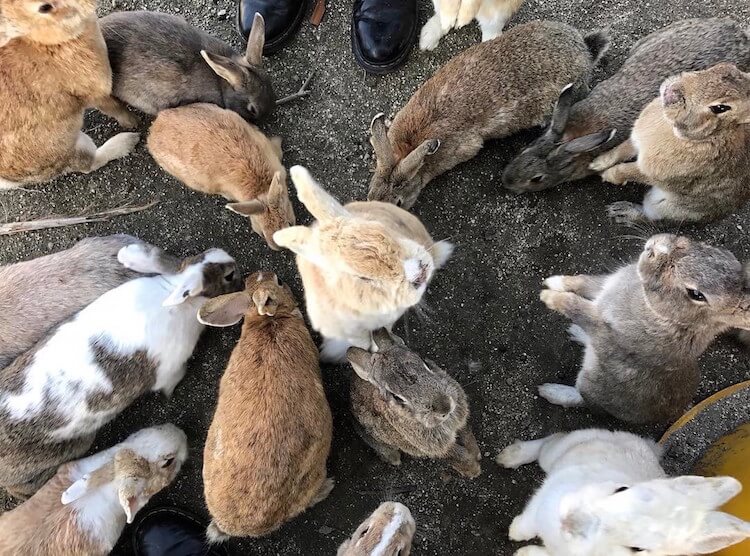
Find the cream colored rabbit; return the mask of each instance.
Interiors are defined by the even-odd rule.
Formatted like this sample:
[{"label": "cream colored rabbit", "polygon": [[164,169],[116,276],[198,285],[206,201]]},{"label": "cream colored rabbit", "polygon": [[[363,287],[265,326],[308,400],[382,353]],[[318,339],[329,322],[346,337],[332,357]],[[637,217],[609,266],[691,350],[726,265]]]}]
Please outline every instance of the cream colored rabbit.
[{"label": "cream colored rabbit", "polygon": [[297,253],[297,264],[305,289],[307,312],[313,327],[325,337],[321,357],[328,361],[345,361],[346,349],[351,346],[367,349],[371,348],[371,332],[383,327],[390,329],[408,308],[419,303],[436,269],[444,265],[454,248],[446,241],[435,242],[418,218],[392,204],[377,202],[354,202],[343,206],[317,184],[305,168],[297,165],[289,170],[300,200],[318,221],[310,227],[297,226],[278,231],[274,235],[275,243]]}]

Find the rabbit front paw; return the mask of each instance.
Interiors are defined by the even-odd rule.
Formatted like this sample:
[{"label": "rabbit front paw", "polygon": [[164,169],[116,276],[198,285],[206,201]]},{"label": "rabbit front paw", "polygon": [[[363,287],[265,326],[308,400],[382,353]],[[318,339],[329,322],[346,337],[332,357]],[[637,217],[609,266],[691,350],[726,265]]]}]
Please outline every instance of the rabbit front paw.
[{"label": "rabbit front paw", "polygon": [[[495,461],[500,465],[506,468],[515,469],[529,462],[527,455],[526,443],[522,441],[516,441],[501,451],[496,457]],[[520,541],[525,539],[516,539]]]},{"label": "rabbit front paw", "polygon": [[616,160],[613,159],[609,152],[608,152],[601,155],[594,159],[592,163],[589,165],[589,169],[597,173],[601,173],[610,168],[616,164]]},{"label": "rabbit front paw", "polygon": [[421,50],[433,51],[438,45],[440,40],[444,34],[442,31],[440,24],[439,16],[435,15],[424,25],[421,31],[419,45]]},{"label": "rabbit front paw", "polygon": [[607,208],[608,216],[614,220],[617,224],[629,224],[638,222],[644,219],[644,214],[642,205],[626,201],[620,201],[610,204]]},{"label": "rabbit front paw", "polygon": [[628,183],[628,179],[620,170],[620,165],[619,164],[609,167],[601,173],[601,177],[604,182],[610,183],[616,185],[625,185]]},{"label": "rabbit front paw", "polygon": [[125,112],[117,117],[118,124],[123,128],[129,130],[137,128],[140,124],[140,119],[136,115],[129,112]]},{"label": "rabbit front paw", "polygon": [[563,292],[568,291],[565,286],[565,276],[561,275],[557,275],[546,278],[543,282],[543,285],[547,288],[554,291]]},{"label": "rabbit front paw", "polygon": [[575,295],[568,292],[552,290],[553,289],[545,289],[540,292],[540,300],[550,309],[557,312],[562,312],[569,297],[570,296]]},{"label": "rabbit front paw", "polygon": [[529,531],[524,515],[523,514],[515,517],[509,528],[508,536],[511,541],[518,542],[526,541],[530,540],[536,536],[534,532]]}]

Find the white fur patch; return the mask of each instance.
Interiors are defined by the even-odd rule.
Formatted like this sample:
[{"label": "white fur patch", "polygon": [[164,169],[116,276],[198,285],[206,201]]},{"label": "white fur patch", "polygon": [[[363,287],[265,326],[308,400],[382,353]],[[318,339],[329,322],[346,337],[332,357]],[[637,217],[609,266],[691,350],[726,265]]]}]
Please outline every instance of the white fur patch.
[{"label": "white fur patch", "polygon": [[388,548],[393,538],[401,527],[407,520],[409,516],[402,508],[401,506],[397,505],[394,509],[393,515],[387,526],[383,530],[379,543],[374,547],[371,556],[383,556]]},{"label": "white fur patch", "polygon": [[560,292],[565,292],[564,281],[563,276],[559,275],[555,275],[544,280],[543,284],[549,289]]},{"label": "white fur patch", "polygon": [[576,407],[584,405],[585,403],[581,395],[575,387],[558,384],[547,383],[539,386],[538,390],[541,397],[553,404],[565,407]]},{"label": "white fur patch", "polygon": [[421,267],[421,262],[417,259],[412,258],[405,261],[403,264],[404,271],[406,279],[410,282],[415,282],[422,272]]},{"label": "white fur patch", "polygon": [[234,258],[232,257],[222,249],[215,248],[209,250],[204,254],[203,261],[205,263],[209,263],[226,264],[235,262]]}]

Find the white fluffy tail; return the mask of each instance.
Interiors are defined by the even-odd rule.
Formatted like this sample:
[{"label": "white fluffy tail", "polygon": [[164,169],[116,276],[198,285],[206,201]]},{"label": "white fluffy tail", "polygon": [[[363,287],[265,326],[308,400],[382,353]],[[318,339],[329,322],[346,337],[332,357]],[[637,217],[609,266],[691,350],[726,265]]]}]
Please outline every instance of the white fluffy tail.
[{"label": "white fluffy tail", "polygon": [[231,537],[219,529],[214,520],[212,520],[207,529],[206,533],[206,537],[209,544],[219,544],[224,542]]},{"label": "white fluffy tail", "polygon": [[335,338],[325,338],[320,349],[320,361],[327,363],[338,364],[347,362],[347,350],[353,345],[346,340]]},{"label": "white fluffy tail", "polygon": [[573,407],[580,407],[585,405],[585,401],[578,390],[574,387],[560,384],[547,383],[539,386],[539,394],[550,403],[568,408]]},{"label": "white fluffy tail", "polygon": [[438,269],[445,265],[453,253],[455,248],[453,244],[444,240],[434,243],[430,250],[435,264],[436,269]]}]

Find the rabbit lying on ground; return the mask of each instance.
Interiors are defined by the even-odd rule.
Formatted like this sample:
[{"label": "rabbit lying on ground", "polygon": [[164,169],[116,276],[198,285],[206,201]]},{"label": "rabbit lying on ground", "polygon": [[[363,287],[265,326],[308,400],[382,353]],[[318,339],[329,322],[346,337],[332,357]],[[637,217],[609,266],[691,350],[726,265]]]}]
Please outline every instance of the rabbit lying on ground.
[{"label": "rabbit lying on ground", "polygon": [[[108,291],[140,275],[121,264],[116,256],[122,247],[140,242],[136,238],[126,235],[113,236],[85,238],[69,249],[34,259],[0,267],[0,368],[7,366],[11,361],[33,346],[53,328]],[[153,260],[162,263],[161,274],[177,268],[178,262],[155,247],[143,244],[143,248],[154,251]],[[52,292],[55,297],[55,303],[49,303],[49,297]]]},{"label": "rabbit lying on ground", "polygon": [[208,194],[220,194],[233,202],[225,206],[230,210],[249,218],[253,230],[264,239],[273,250],[279,249],[273,240],[273,233],[296,223],[294,212],[288,194],[285,169],[282,164],[281,138],[275,136],[269,140],[258,128],[242,119],[234,112],[209,104],[193,104],[160,112],[151,128],[148,139],[148,148],[155,160],[167,171],[191,188]]},{"label": "rabbit lying on ground", "polygon": [[516,193],[543,190],[565,182],[581,179],[594,173],[589,166],[597,155],[627,139],[633,124],[643,108],[659,93],[659,86],[665,79],[680,72],[705,69],[724,61],[732,62],[743,68],[750,68],[750,33],[731,18],[706,18],[679,21],[648,35],[633,46],[626,61],[614,76],[597,84],[586,98],[576,103],[573,91],[563,92],[555,109],[551,124],[546,132],[509,163],[503,174],[503,185]]},{"label": "rabbit lying on ground", "polygon": [[729,251],[673,235],[655,235],[647,241],[637,263],[627,265],[611,275],[554,276],[545,280],[541,298],[547,306],[572,320],[571,336],[585,346],[585,354],[575,387],[552,384],[541,385],[539,394],[552,403],[569,407],[587,405],[602,409],[620,419],[634,423],[671,422],[680,416],[695,394],[700,378],[698,358],[717,335],[734,327],[750,329],[750,288],[742,265]]},{"label": "rabbit lying on ground", "polygon": [[608,48],[609,40],[603,33],[597,32],[584,37],[575,29],[560,22],[536,21],[515,27],[498,39],[472,47],[458,54],[433,75],[397,114],[388,131],[382,117],[376,116],[371,125],[372,143],[378,163],[370,184],[368,199],[394,203],[406,209],[413,206],[420,192],[433,178],[474,157],[487,140],[505,137],[523,129],[541,125],[552,109],[561,89],[571,82],[588,83],[593,69]]},{"label": "rabbit lying on ground", "polygon": [[134,127],[137,122],[131,115],[119,112],[110,100],[111,86],[111,72],[105,45],[96,18],[96,2],[92,0],[56,0],[52,2],[41,2],[37,0],[10,0],[3,3],[2,10],[6,28],[11,26],[16,37],[0,48],[0,137],[0,189],[14,189],[25,183],[44,182],[69,172],[89,173],[116,159],[129,155],[140,138],[137,133],[119,133],[97,148],[91,138],[81,131],[85,109],[92,106],[116,118],[124,128]]},{"label": "rabbit lying on ground", "polygon": [[370,349],[372,331],[382,327],[391,328],[407,309],[419,303],[435,271],[446,263],[452,252],[452,245],[444,241],[434,242],[420,220],[392,204],[373,202],[354,202],[343,206],[317,184],[305,168],[296,166],[289,170],[300,200],[318,221],[310,227],[297,226],[278,231],[273,235],[276,243],[295,252],[297,264],[304,285],[307,310],[312,326],[325,337],[320,357],[325,361],[344,362],[348,346]]},{"label": "rabbit lying on ground", "polygon": [[187,457],[187,441],[185,433],[173,425],[167,424],[141,430],[114,447],[83,459],[62,465],[54,476],[31,498],[18,507],[0,516],[0,554],[10,556],[48,556],[71,555],[104,556],[111,552],[120,536],[126,523],[132,523],[134,516],[152,497],[173,481]]},{"label": "rabbit lying on ground", "polygon": [[256,13],[244,56],[238,55],[228,44],[189,24],[181,17],[158,12],[134,11],[114,13],[102,18],[100,22],[109,53],[113,74],[113,95],[117,99],[146,113],[154,115],[165,109],[198,102],[211,103],[236,112],[245,119],[257,121],[269,115],[275,106],[275,97],[270,78],[262,66],[262,54],[265,41],[265,26],[262,16]]},{"label": "rabbit lying on ground", "polygon": [[548,477],[510,527],[509,536],[512,541],[528,541],[536,537],[541,538],[545,546],[527,546],[518,550],[516,556],[623,556],[641,552],[650,556],[681,556],[712,553],[750,537],[750,524],[730,515],[716,510],[740,492],[742,485],[732,477],[709,478],[694,476],[667,478],[659,463],[661,452],[655,443],[629,433],[591,429],[565,434],[557,434],[538,440],[514,443],[498,455],[497,462],[504,467],[514,468],[537,461]]},{"label": "rabbit lying on ground", "polygon": [[431,361],[425,362],[405,345],[401,339],[381,328],[373,334],[375,354],[353,346],[348,351],[348,359],[355,371],[351,381],[351,409],[356,421],[358,434],[385,460],[393,465],[401,465],[401,451],[416,457],[444,458],[462,475],[473,478],[481,473],[480,461],[481,455],[475,438],[468,423],[469,409],[465,392],[455,380]]},{"label": "rabbit lying on ground", "polygon": [[441,38],[454,28],[460,28],[470,23],[472,19],[477,19],[482,31],[482,41],[491,40],[501,35],[506,23],[520,8],[525,0],[433,0],[435,13],[427,22],[421,30],[420,45],[421,50],[433,50],[438,44]]},{"label": "rabbit lying on ground", "polygon": [[410,556],[412,540],[416,530],[416,524],[408,508],[402,504],[395,502],[384,502],[358,527],[351,537],[341,544],[337,552],[337,556]]},{"label": "rabbit lying on ground", "polygon": [[245,318],[241,335],[222,378],[219,399],[205,445],[203,474],[206,503],[212,519],[206,536],[214,543],[232,536],[266,536],[311,506],[326,498],[333,488],[333,481],[327,477],[326,462],[330,449],[332,433],[332,417],[323,387],[316,348],[289,286],[281,285],[274,273],[260,272],[247,277],[244,291],[220,296],[207,302],[199,311],[199,321],[212,326],[230,326]]},{"label": "rabbit lying on ground", "polygon": [[648,104],[635,123],[630,138],[614,149],[599,156],[590,167],[601,174],[604,181],[620,185],[633,181],[653,186],[640,206],[626,201],[609,206],[609,213],[619,222],[650,220],[697,221],[723,217],[742,207],[750,197],[750,75],[741,71],[733,64],[723,63],[703,71],[686,73],[670,78],[662,84],[660,97]]},{"label": "rabbit lying on ground", "polygon": [[[236,275],[234,260],[221,250],[213,249],[183,261],[179,272],[135,279],[107,292],[56,329],[0,372],[0,484],[13,495],[22,496],[34,493],[60,464],[81,455],[90,447],[97,430],[147,391],[159,391],[169,396],[185,374],[185,366],[204,328],[196,319],[197,309],[208,298],[239,289],[241,283]],[[163,266],[152,251],[140,245],[130,245],[119,250],[118,259],[131,269],[142,272],[158,272]]]}]

